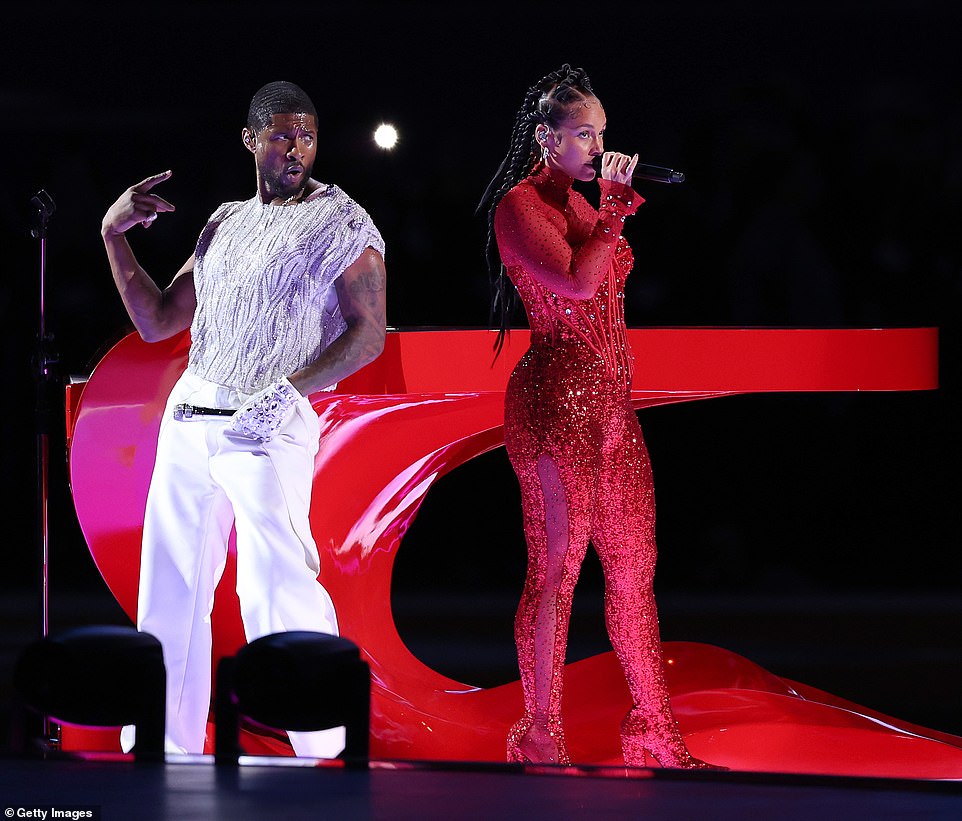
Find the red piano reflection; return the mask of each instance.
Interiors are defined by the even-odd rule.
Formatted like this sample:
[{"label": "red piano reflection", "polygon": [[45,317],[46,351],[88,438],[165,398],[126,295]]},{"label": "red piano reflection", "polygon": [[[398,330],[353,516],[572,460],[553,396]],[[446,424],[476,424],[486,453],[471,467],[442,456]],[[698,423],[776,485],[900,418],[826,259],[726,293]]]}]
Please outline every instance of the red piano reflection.
[{"label": "red piano reflection", "polygon": [[[322,443],[316,460],[311,521],[322,559],[322,581],[335,601],[343,634],[361,646],[372,668],[372,758],[504,761],[506,729],[521,711],[520,682],[484,690],[443,676],[414,657],[397,634],[391,608],[391,571],[404,534],[434,482],[473,457],[502,445],[503,390],[511,369],[527,345],[527,331],[513,332],[502,356],[492,367],[492,335],[485,330],[391,331],[382,357],[340,385],[337,393],[315,395],[312,401],[321,421]],[[680,727],[693,754],[735,769],[929,778],[962,778],[962,739],[901,722],[771,674],[743,658],[716,647],[674,641],[665,645],[669,684]],[[938,386],[936,328],[815,330],[805,329],[656,328],[629,331],[637,360],[632,396],[636,407],[751,392],[884,391],[932,390]],[[85,383],[68,388],[69,471],[78,518],[96,564],[123,609],[135,619],[140,534],[159,421],[167,393],[186,365],[187,335],[149,346],[132,334],[112,348]],[[569,665],[566,671],[566,729],[572,759],[586,764],[620,764],[617,724],[630,703],[614,654],[606,653]],[[219,588],[214,611],[214,662],[245,642],[234,587],[233,544],[231,558]],[[247,735],[246,746],[251,753],[289,754],[289,749],[272,738]],[[92,733],[64,727],[65,748],[92,747]]]}]

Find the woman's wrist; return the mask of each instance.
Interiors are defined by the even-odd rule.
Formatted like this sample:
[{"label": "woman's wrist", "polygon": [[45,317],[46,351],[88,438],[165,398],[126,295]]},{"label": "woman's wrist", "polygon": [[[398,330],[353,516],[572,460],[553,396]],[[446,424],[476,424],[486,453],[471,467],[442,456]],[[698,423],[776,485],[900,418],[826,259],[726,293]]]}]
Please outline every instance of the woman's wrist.
[{"label": "woman's wrist", "polygon": [[633,214],[644,201],[643,197],[633,190],[630,185],[606,179],[600,177],[599,184],[601,196],[599,210],[606,209],[617,211],[619,216],[627,216]]}]

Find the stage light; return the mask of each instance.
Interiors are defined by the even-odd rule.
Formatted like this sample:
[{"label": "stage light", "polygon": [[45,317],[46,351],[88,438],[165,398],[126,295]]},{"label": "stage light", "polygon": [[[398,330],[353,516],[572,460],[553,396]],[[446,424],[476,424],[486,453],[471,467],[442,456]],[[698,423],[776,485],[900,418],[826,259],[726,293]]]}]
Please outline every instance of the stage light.
[{"label": "stage light", "polygon": [[389,150],[394,148],[398,140],[398,133],[395,126],[385,123],[378,126],[374,133],[374,141],[381,149]]}]

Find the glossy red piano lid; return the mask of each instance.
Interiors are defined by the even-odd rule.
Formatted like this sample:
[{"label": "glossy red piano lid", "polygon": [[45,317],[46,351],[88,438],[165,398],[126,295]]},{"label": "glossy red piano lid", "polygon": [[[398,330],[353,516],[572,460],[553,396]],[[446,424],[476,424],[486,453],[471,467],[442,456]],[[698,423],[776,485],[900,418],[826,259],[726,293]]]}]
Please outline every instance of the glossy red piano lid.
[{"label": "glossy red piano lid", "polygon": [[[629,329],[628,334],[635,356],[634,391],[647,395],[665,392],[699,395],[750,392],[890,391],[932,390],[938,387],[938,331],[936,327],[835,329],[696,327]],[[363,394],[503,391],[510,372],[528,345],[529,332],[523,328],[511,332],[500,357],[493,359],[494,331],[439,329],[389,331],[381,357],[340,384],[340,391]],[[67,386],[68,438],[71,434],[83,383]],[[186,333],[161,344],[164,356],[185,356],[190,337]]]},{"label": "glossy red piano lid", "polygon": [[[635,359],[634,391],[703,393],[932,390],[938,387],[938,328],[834,329],[699,327],[629,328],[628,335]],[[389,333],[382,357],[341,384],[342,390],[359,393],[451,392],[502,391],[514,365],[529,345],[528,330],[512,330],[502,355],[493,363],[494,331],[433,329]]]}]

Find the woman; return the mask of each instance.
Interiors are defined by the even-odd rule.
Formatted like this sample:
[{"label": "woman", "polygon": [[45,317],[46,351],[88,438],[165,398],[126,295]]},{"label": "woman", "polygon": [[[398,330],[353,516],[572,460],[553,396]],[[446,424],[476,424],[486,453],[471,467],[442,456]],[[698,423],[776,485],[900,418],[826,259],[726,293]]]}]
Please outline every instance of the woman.
[{"label": "woman", "polygon": [[[645,766],[647,751],[664,767],[700,768],[710,766],[690,755],[676,726],[666,686],[652,585],[655,565],[654,506],[651,468],[637,417],[630,403],[632,364],[624,318],[624,285],[634,257],[620,232],[624,222],[643,201],[629,186],[638,157],[604,151],[605,113],[584,71],[565,65],[530,88],[517,116],[508,153],[478,206],[488,215],[487,259],[493,276],[495,310],[500,312],[499,352],[505,335],[514,288],[526,307],[532,343],[509,379],[505,403],[505,446],[520,483],[528,558],[526,583],[514,626],[525,702],[524,716],[509,730],[507,760],[568,763],[561,718],[562,679],[573,590],[590,539],[600,556],[606,582],[605,609],[608,632],[627,679],[634,705],[620,726],[625,764]],[[592,181],[601,158],[601,198],[598,212],[572,187],[573,180]]]}]

